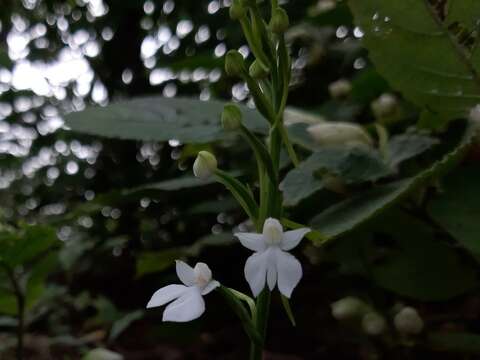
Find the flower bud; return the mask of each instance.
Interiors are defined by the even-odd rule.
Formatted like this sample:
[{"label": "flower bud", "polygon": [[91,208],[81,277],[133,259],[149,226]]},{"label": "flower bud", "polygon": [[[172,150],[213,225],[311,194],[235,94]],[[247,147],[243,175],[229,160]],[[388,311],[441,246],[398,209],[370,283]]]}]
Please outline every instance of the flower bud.
[{"label": "flower bud", "polygon": [[405,307],[395,315],[394,320],[394,324],[399,333],[406,335],[415,335],[421,333],[424,327],[424,323],[422,319],[419,315],[416,309],[409,307]]},{"label": "flower bud", "polygon": [[360,126],[354,123],[340,122],[331,123],[326,122],[310,126],[307,130],[317,144],[324,146],[333,146],[337,145],[352,146],[372,146],[373,142],[369,134]]},{"label": "flower bud", "polygon": [[246,9],[245,8],[240,0],[234,0],[231,6],[230,5],[229,14],[231,19],[234,20],[238,20],[244,17],[246,13]]},{"label": "flower bud", "polygon": [[333,317],[338,320],[347,320],[355,318],[360,316],[364,312],[366,307],[365,303],[361,300],[355,297],[350,297],[350,296],[341,299],[331,304],[331,312]]},{"label": "flower bud", "polygon": [[480,104],[478,104],[472,108],[469,113],[469,119],[473,122],[480,125]]},{"label": "flower bud", "polygon": [[386,328],[386,322],[384,318],[379,314],[375,312],[369,312],[363,316],[362,321],[362,328],[365,333],[369,335],[376,336],[380,335],[385,332]]},{"label": "flower bud", "polygon": [[282,34],[288,29],[289,25],[289,19],[288,15],[284,9],[279,7],[279,8],[275,9],[272,15],[269,25],[270,30],[274,33],[278,34]]},{"label": "flower bud", "polygon": [[372,102],[371,107],[374,114],[377,119],[384,118],[395,114],[398,109],[398,102],[395,96],[391,94],[382,94],[379,98]]},{"label": "flower bud", "polygon": [[217,169],[218,164],[216,159],[214,155],[209,152],[205,151],[200,151],[198,154],[196,159],[193,165],[193,171],[195,176],[201,179],[206,179],[210,177]]},{"label": "flower bud", "polygon": [[221,122],[224,129],[228,131],[232,131],[236,130],[241,127],[242,121],[242,115],[241,111],[237,105],[233,104],[225,105],[222,115]]},{"label": "flower bud", "polygon": [[234,77],[234,76],[238,76],[240,77],[245,74],[246,70],[244,59],[242,55],[236,50],[231,50],[226,54],[225,63],[225,70],[227,74],[228,75]]},{"label": "flower bud", "polygon": [[352,89],[352,85],[351,85],[350,81],[343,79],[339,79],[329,85],[329,92],[332,98],[337,99],[339,99],[347,97],[350,93]]},{"label": "flower bud", "polygon": [[257,60],[255,60],[251,65],[249,69],[249,73],[252,78],[257,79],[262,79],[268,76],[269,72],[270,72],[268,67],[267,67],[261,62]]}]

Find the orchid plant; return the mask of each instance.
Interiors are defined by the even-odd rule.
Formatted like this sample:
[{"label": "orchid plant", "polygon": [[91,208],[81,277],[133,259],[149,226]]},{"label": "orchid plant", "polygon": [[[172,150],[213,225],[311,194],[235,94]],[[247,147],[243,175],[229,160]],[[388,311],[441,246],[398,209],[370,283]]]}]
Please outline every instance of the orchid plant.
[{"label": "orchid plant", "polygon": [[226,105],[222,115],[222,126],[226,131],[237,132],[246,140],[254,152],[258,168],[259,195],[257,199],[249,187],[219,168],[215,155],[202,150],[194,161],[193,172],[198,178],[205,179],[213,176],[233,194],[255,227],[256,233],[236,233],[235,236],[243,246],[255,252],[246,260],[244,273],[255,300],[245,294],[227,287],[212,279],[212,272],[206,264],[200,262],[193,268],[178,260],[176,266],[177,275],[183,284],[168,285],[155,292],[147,306],[151,308],[171,303],[164,310],[163,321],[186,322],[200,317],[205,309],[204,296],[216,289],[221,293],[239,317],[251,341],[250,359],[255,360],[261,359],[266,335],[271,293],[277,286],[288,315],[293,320],[289,299],[302,277],[302,267],[299,261],[288,252],[297,246],[310,229],[290,222],[283,224],[296,229],[285,231],[282,225],[283,212],[282,195],[279,188],[280,156],[282,148],[286,149],[292,163],[298,166],[298,160],[283,123],[283,115],[287,101],[291,72],[291,62],[284,35],[289,25],[288,15],[279,5],[277,0],[271,0],[270,20],[268,24],[262,17],[258,4],[255,0],[234,0],[230,8],[230,15],[233,20],[239,21],[250,49],[255,58],[248,69],[242,54],[235,50],[228,51],[225,61],[225,71],[229,76],[238,77],[247,84],[257,109],[268,122],[270,130],[266,142],[254,134],[242,124],[242,111],[234,104]]}]

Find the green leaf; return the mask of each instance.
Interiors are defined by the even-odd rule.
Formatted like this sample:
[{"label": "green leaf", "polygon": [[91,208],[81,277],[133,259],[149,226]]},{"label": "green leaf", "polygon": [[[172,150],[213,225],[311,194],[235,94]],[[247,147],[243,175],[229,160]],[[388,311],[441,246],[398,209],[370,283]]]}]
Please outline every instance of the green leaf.
[{"label": "green leaf", "polygon": [[59,242],[58,241],[54,229],[46,226],[34,225],[36,226],[27,226],[21,231],[15,235],[13,241],[10,241],[8,248],[4,250],[0,256],[0,260],[4,261],[12,268],[16,266],[25,264],[34,260],[38,257],[42,255]]},{"label": "green leaf", "polygon": [[349,4],[354,14],[356,23],[365,33],[363,40],[377,69],[394,87],[402,92],[406,98],[418,105],[425,107],[436,116],[436,127],[440,127],[450,120],[465,117],[470,108],[480,102],[480,51],[476,51],[477,47],[476,31],[480,2],[476,1],[452,0],[447,1],[439,0],[350,0]]},{"label": "green leaf", "polygon": [[162,181],[161,182],[146,184],[133,189],[126,190],[122,193],[125,195],[129,195],[134,194],[138,192],[149,191],[177,191],[181,190],[204,186],[216,183],[214,176],[204,180],[197,178],[193,176],[184,176],[176,178]]},{"label": "green leaf", "polygon": [[367,149],[357,147],[351,148],[336,148],[324,148],[312,154],[309,158],[287,174],[280,186],[284,196],[285,205],[292,206],[323,188],[322,174],[334,175],[338,177],[347,184],[374,181],[391,173],[390,168],[383,162],[378,153]]},{"label": "green leaf", "polygon": [[429,346],[436,350],[449,352],[456,353],[461,353],[480,354],[480,335],[472,333],[464,332],[435,332],[429,334],[427,339]]},{"label": "green leaf", "polygon": [[169,268],[175,264],[175,260],[179,258],[183,255],[182,250],[177,248],[175,248],[157,252],[145,252],[139,255],[136,265],[136,276],[139,277],[149,274],[163,271]]},{"label": "green leaf", "polygon": [[131,312],[122,317],[114,322],[110,331],[109,337],[109,341],[113,341],[119,337],[132,323],[140,319],[144,316],[144,310],[136,310],[138,311]]},{"label": "green leaf", "polygon": [[[225,138],[226,134],[221,127],[220,118],[225,103],[221,101],[201,101],[196,99],[182,98],[166,98],[157,96],[140,98],[113,103],[105,107],[91,107],[83,111],[67,114],[65,118],[66,123],[75,131],[109,137],[135,140],[154,141],[167,141],[173,138],[184,143],[205,143]],[[254,132],[267,133],[267,124],[258,112],[241,106],[245,126]]]},{"label": "green leaf", "polygon": [[221,233],[219,234],[210,234],[202,237],[192,244],[192,245],[167,249],[168,250],[159,251],[145,252],[140,254],[137,259],[137,277],[166,270],[175,264],[175,260],[187,257],[198,257],[203,250],[207,247],[226,246],[232,245],[236,242],[231,233]]},{"label": "green leaf", "polygon": [[480,239],[479,235],[480,203],[480,189],[478,181],[480,178],[480,168],[476,164],[459,168],[447,177],[443,183],[442,192],[431,201],[428,205],[428,211],[431,217],[467,249],[480,261]]},{"label": "green leaf", "polygon": [[358,226],[389,208],[409,194],[430,181],[446,174],[460,162],[469,150],[471,145],[472,139],[475,133],[474,127],[468,127],[462,139],[455,148],[444,156],[430,167],[416,176],[393,183],[375,187],[363,193],[358,194],[348,199],[329,208],[315,217],[311,222],[313,228],[317,230],[328,239],[332,239],[352,230]]},{"label": "green leaf", "polygon": [[389,164],[393,167],[397,167],[401,163],[423,153],[439,143],[438,139],[433,138],[429,136],[416,134],[401,134],[403,135],[398,135],[391,138],[388,144],[388,152]]},{"label": "green leaf", "polygon": [[475,288],[478,284],[476,265],[471,261],[465,261],[464,256],[447,243],[438,238],[435,229],[427,225],[416,218],[394,209],[385,213],[377,219],[365,224],[361,229],[350,236],[339,241],[347,252],[346,260],[351,262],[350,268],[362,271],[361,275],[368,277],[379,286],[400,295],[424,301],[444,301],[460,295]]},{"label": "green leaf", "polygon": [[313,228],[318,229],[324,237],[331,239],[339,236],[351,230],[377,215],[399,200],[401,196],[409,191],[415,182],[414,179],[407,179],[385,185],[375,187],[365,192],[350,198],[329,208],[314,218],[311,223]]},{"label": "green leaf", "polygon": [[216,170],[215,173],[218,182],[222,183],[231,193],[236,199],[253,222],[257,218],[258,214],[258,206],[256,202],[248,188],[244,186],[241,182],[234,177],[232,175],[220,170]]}]

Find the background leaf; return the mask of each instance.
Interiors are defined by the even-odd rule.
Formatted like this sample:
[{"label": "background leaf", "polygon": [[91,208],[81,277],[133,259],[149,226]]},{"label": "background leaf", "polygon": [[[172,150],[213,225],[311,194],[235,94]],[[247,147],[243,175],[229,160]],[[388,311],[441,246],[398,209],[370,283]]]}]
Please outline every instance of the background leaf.
[{"label": "background leaf", "polygon": [[480,178],[480,168],[476,165],[472,165],[459,168],[444,180],[441,193],[430,202],[428,206],[428,210],[431,217],[446,230],[466,248],[480,260],[480,235],[479,230],[480,208],[480,187],[478,181]]},{"label": "background leaf", "polygon": [[[478,285],[478,270],[473,261],[466,261],[457,250],[437,237],[435,229],[427,225],[416,218],[397,209],[393,209],[378,218],[369,222],[353,235],[339,241],[340,247],[347,251],[347,256],[346,260],[352,262],[349,266],[350,270],[361,271],[362,275],[368,278],[379,286],[400,295],[424,301],[444,301],[465,293]],[[339,261],[343,261],[343,254],[342,250],[339,254]]]},{"label": "background leaf", "polygon": [[333,147],[331,148],[324,148],[313,153],[309,158],[287,174],[280,186],[283,192],[285,204],[290,206],[295,205],[302,200],[323,188],[322,175],[332,175],[337,176],[347,184],[374,181],[391,173],[390,169],[375,151],[358,147],[348,148],[341,148]]},{"label": "background leaf", "polygon": [[405,97],[416,104],[427,108],[436,118],[436,127],[444,125],[447,120],[464,117],[470,108],[480,102],[480,53],[477,49],[476,23],[480,9],[480,2],[468,1],[468,5],[462,0],[450,1],[430,0],[351,0],[349,3],[357,23],[365,33],[364,42],[377,69],[392,85],[403,93]]},{"label": "background leaf", "polygon": [[[206,143],[224,138],[226,134],[220,123],[220,117],[225,103],[221,101],[201,101],[196,99],[182,98],[166,98],[157,96],[140,98],[113,103],[105,107],[91,107],[83,111],[71,113],[65,116],[66,122],[73,130],[96,135],[125,139],[142,140],[167,141],[171,139],[175,139],[183,143]],[[267,123],[257,111],[241,106],[244,117],[244,125],[254,132],[267,133]]]}]

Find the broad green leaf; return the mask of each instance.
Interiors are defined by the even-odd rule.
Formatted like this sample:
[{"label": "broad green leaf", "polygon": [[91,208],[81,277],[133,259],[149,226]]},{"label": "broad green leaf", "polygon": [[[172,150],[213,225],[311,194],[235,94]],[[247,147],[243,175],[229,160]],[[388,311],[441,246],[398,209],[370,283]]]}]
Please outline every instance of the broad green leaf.
[{"label": "broad green leaf", "polygon": [[38,262],[34,264],[28,275],[26,290],[26,306],[28,310],[35,306],[42,296],[46,288],[46,281],[49,274],[53,272],[56,267],[58,263],[58,257],[56,253],[52,253],[44,257]]},{"label": "broad green leaf", "polygon": [[43,255],[58,242],[55,232],[51,227],[37,225],[35,226],[27,226],[22,230],[15,234],[15,239],[4,252],[0,256],[10,267],[14,267],[20,265],[36,260]]},{"label": "broad green leaf", "polygon": [[461,353],[480,354],[480,334],[477,334],[465,332],[434,332],[429,334],[427,338],[429,346],[436,350],[449,352],[456,353]]},{"label": "broad green leaf", "polygon": [[374,181],[391,173],[390,169],[382,160],[377,152],[359,147],[349,148],[329,148],[319,150],[312,154],[309,158],[287,174],[280,186],[284,196],[285,205],[292,206],[323,188],[322,176],[327,174],[337,176],[347,184]]},{"label": "broad green leaf", "polygon": [[340,240],[338,244],[346,251],[346,258],[342,259],[342,252],[337,254],[341,264],[343,259],[350,263],[350,270],[360,270],[360,274],[369,278],[380,287],[400,295],[424,301],[444,301],[465,293],[478,286],[477,268],[473,261],[465,261],[464,256],[456,249],[437,236],[434,228],[412,216],[408,215],[396,208],[383,214],[377,219],[369,222],[356,232],[347,237]]},{"label": "broad green leaf", "polygon": [[375,187],[363,193],[358,194],[348,199],[329,208],[315,217],[311,222],[313,228],[318,231],[328,239],[332,239],[350,231],[361,224],[384,211],[418,188],[432,180],[442,176],[449,172],[453,168],[462,160],[470,148],[472,140],[476,130],[472,127],[468,127],[462,139],[454,149],[445,155],[426,170],[413,177],[389,184]]},{"label": "broad green leaf", "polygon": [[0,314],[4,314],[14,316],[18,315],[17,314],[17,304],[15,295],[12,292],[0,289]]},{"label": "broad green leaf", "polygon": [[205,180],[200,179],[193,176],[184,176],[173,179],[165,180],[160,182],[142,185],[136,188],[124,191],[123,194],[128,195],[139,192],[144,191],[177,191],[192,188],[199,187],[211,184],[216,183],[215,177],[211,177]]},{"label": "broad green leaf", "polygon": [[480,209],[480,188],[479,184],[480,174],[480,169],[477,164],[469,166],[461,167],[447,177],[442,184],[442,190],[440,194],[433,199],[428,206],[428,211],[431,217],[476,257],[480,261],[480,235],[479,231]]},{"label": "broad green leaf", "polygon": [[[184,143],[205,143],[225,138],[226,134],[220,123],[220,117],[225,103],[221,101],[201,101],[197,99],[181,98],[166,98],[159,96],[155,97],[146,97],[116,102],[104,107],[91,107],[83,111],[67,114],[65,118],[66,123],[75,131],[115,138],[138,140],[166,141],[174,139]],[[254,132],[267,133],[267,123],[258,112],[241,106],[244,117],[244,125]]]},{"label": "broad green leaf", "polygon": [[430,149],[439,142],[438,140],[429,136],[416,134],[401,134],[403,135],[398,135],[391,138],[388,144],[388,154],[389,164],[393,167],[397,166],[404,161],[405,161],[421,154]]},{"label": "broad green leaf", "polygon": [[415,182],[415,179],[406,179],[400,181],[375,187],[360,194],[352,197],[344,201],[329,208],[314,218],[311,223],[313,228],[318,230],[324,237],[332,239],[339,236],[351,230],[385,210],[399,200],[401,196],[409,191]]},{"label": "broad green leaf", "polygon": [[235,242],[231,233],[221,233],[219,234],[212,234],[202,237],[192,244],[192,245],[168,249],[161,251],[157,251],[145,252],[139,255],[137,259],[137,277],[166,270],[175,264],[175,260],[183,258],[198,257],[203,250],[208,247],[227,246],[234,244]]},{"label": "broad green leaf", "polygon": [[465,117],[471,107],[480,102],[480,53],[476,31],[478,16],[480,12],[480,2],[469,0],[350,0],[349,4],[354,14],[356,23],[366,33],[363,40],[377,69],[394,87],[402,92],[406,98],[416,104],[428,109],[431,114],[435,114],[436,127],[440,127],[450,120]]},{"label": "broad green leaf", "polygon": [[136,268],[136,276],[139,277],[149,274],[163,271],[169,268],[175,264],[175,260],[181,258],[183,255],[182,249],[177,248],[176,248],[155,252],[145,252],[139,255],[137,259]]}]

